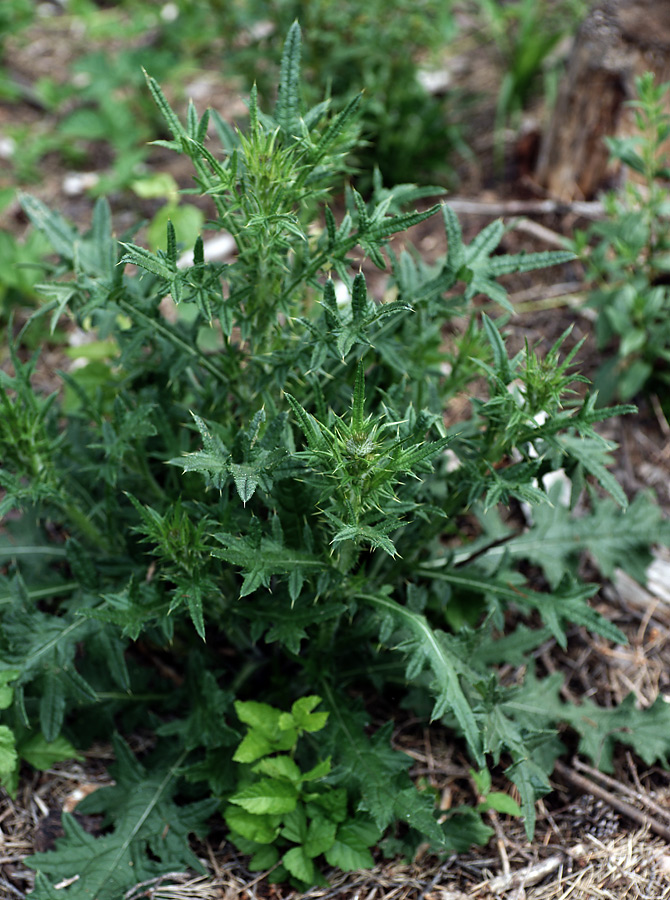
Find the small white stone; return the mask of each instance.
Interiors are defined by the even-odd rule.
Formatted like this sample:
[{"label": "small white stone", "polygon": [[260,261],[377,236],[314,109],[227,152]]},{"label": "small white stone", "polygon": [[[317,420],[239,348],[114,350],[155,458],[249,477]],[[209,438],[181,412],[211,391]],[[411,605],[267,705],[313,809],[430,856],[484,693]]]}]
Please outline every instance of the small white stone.
[{"label": "small white stone", "polygon": [[417,73],[417,80],[427,93],[436,95],[445,94],[452,84],[452,78],[450,72],[445,69],[434,70],[420,69]]},{"label": "small white stone", "polygon": [[249,36],[254,40],[261,40],[270,36],[275,32],[276,28],[274,23],[269,20],[262,20],[253,24],[249,29]]},{"label": "small white stone", "polygon": [[9,159],[14,156],[16,149],[16,143],[14,139],[10,137],[0,137],[0,158]]},{"label": "small white stone", "polygon": [[91,343],[97,339],[95,333],[91,331],[87,331],[81,328],[75,328],[69,335],[68,342],[71,347],[79,347]]},{"label": "small white stone", "polygon": [[342,308],[351,304],[351,298],[349,288],[345,283],[338,279],[334,279],[335,294],[338,307]]},{"label": "small white stone", "polygon": [[78,88],[83,88],[87,87],[91,84],[92,80],[92,76],[87,72],[76,72],[72,77],[71,81],[74,86]]},{"label": "small white stone", "polygon": [[160,12],[160,16],[163,21],[168,23],[173,22],[179,17],[179,8],[175,2],[167,2],[162,8]]},{"label": "small white stone", "polygon": [[647,589],[656,597],[660,600],[666,603],[670,603],[670,563],[666,560],[655,558],[647,570]]},{"label": "small white stone", "polygon": [[46,18],[54,15],[55,11],[53,7],[48,3],[39,3],[35,9],[36,15],[41,18]]},{"label": "small white stone", "polygon": [[[222,261],[232,256],[236,248],[234,238],[227,232],[221,232],[215,237],[203,242],[203,249],[204,258],[206,262]],[[180,255],[176,265],[180,269],[186,268],[192,265],[194,256],[192,248]]]},{"label": "small white stone", "polygon": [[99,180],[99,175],[93,171],[86,173],[69,173],[63,180],[62,187],[64,193],[68,196],[77,196],[82,194],[87,190],[95,186]]},{"label": "small white stone", "polygon": [[451,473],[457,470],[461,467],[461,462],[459,458],[453,450],[446,448],[444,451],[444,456],[447,461],[447,472]]}]

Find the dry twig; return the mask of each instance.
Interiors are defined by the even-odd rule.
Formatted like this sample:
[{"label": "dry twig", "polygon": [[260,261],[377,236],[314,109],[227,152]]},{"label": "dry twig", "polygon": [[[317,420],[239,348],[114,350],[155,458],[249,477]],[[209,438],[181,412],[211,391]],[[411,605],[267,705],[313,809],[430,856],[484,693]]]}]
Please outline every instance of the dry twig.
[{"label": "dry twig", "polygon": [[624,783],[617,781],[606,774],[584,763],[578,759],[574,759],[573,764],[574,768],[584,773],[590,777],[600,781],[604,784],[637,801],[670,823],[670,810],[665,809],[657,803],[645,792],[638,790],[633,790]]},{"label": "dry twig", "polygon": [[448,199],[447,203],[456,213],[495,216],[543,215],[572,213],[586,218],[597,219],[604,217],[604,207],[599,201],[578,201],[567,203],[551,200],[500,201],[496,202],[477,201],[465,198],[454,197]]},{"label": "dry twig", "polygon": [[555,770],[562,779],[585,793],[589,793],[605,802],[618,812],[641,825],[646,826],[670,843],[670,828],[655,818],[640,810],[616,796],[590,779],[580,775],[558,760],[555,764]]},{"label": "dry twig", "polygon": [[535,885],[560,867],[564,860],[563,855],[554,855],[550,857],[516,871],[507,873],[492,879],[480,886],[481,889],[485,887],[496,894],[501,894],[517,888]]}]

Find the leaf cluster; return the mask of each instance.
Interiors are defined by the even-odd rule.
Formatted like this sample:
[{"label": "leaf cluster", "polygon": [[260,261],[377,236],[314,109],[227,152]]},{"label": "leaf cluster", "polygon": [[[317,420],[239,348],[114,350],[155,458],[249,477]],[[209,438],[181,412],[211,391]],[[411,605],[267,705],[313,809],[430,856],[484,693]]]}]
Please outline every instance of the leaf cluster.
[{"label": "leaf cluster", "polygon": [[350,816],[347,809],[347,790],[323,783],[331,771],[331,758],[319,761],[307,771],[302,770],[294,759],[301,734],[315,734],[325,726],[329,714],[312,712],[322,699],[313,695],[294,701],[290,712],[283,713],[266,704],[253,701],[237,702],[234,707],[240,720],[248,725],[248,731],[232,757],[241,767],[237,790],[229,796],[224,817],[231,831],[231,839],[240,850],[251,855],[250,870],[273,869],[273,880],[284,881],[289,874],[301,885],[311,885],[319,880],[315,859],[323,855],[329,864],[345,870],[372,867],[373,860],[368,848],[379,840],[380,831],[367,816]]}]

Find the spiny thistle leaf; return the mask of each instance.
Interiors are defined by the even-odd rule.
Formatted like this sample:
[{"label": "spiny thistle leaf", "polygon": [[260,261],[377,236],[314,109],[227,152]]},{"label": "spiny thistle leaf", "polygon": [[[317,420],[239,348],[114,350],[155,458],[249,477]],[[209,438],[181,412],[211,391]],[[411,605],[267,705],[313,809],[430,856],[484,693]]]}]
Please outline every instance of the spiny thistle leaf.
[{"label": "spiny thistle leaf", "polygon": [[484,228],[464,249],[464,263],[469,266],[488,259],[492,252],[497,248],[504,233],[504,225],[502,220],[496,220]]},{"label": "spiny thistle leaf", "polygon": [[551,438],[551,443],[563,453],[575,460],[587,473],[593,476],[624,510],[628,505],[628,500],[623,490],[607,467],[613,461],[609,451],[614,450],[614,445],[600,437],[589,437],[577,435],[563,434]]},{"label": "spiny thistle leaf", "polygon": [[148,86],[153,98],[175,139],[179,141],[188,139],[188,135],[177,116],[173,111],[163,93],[158,82],[143,69]]},{"label": "spiny thistle leaf", "polygon": [[136,245],[120,242],[120,244],[126,251],[119,261],[122,264],[130,263],[138,266],[153,274],[170,281],[176,275],[176,269],[172,261],[158,256],[150,251]]},{"label": "spiny thistle leaf", "polygon": [[512,379],[509,360],[505,346],[497,327],[485,313],[481,313],[485,332],[493,352],[496,374],[500,377],[504,384],[508,384]]},{"label": "spiny thistle leaf", "polygon": [[289,30],[283,51],[277,102],[275,112],[276,119],[283,131],[291,135],[295,134],[299,117],[300,87],[301,30],[296,20]]},{"label": "spiny thistle leaf", "polygon": [[362,322],[366,312],[368,303],[366,285],[364,277],[362,273],[358,273],[354,279],[351,304],[353,321],[358,324]]},{"label": "spiny thistle leaf", "polygon": [[546,251],[538,253],[526,253],[522,252],[513,256],[505,255],[491,257],[489,272],[496,277],[506,274],[518,272],[526,272],[574,261],[575,257],[574,253],[567,251]]},{"label": "spiny thistle leaf", "polygon": [[364,423],[365,387],[365,378],[363,360],[360,360],[358,364],[354,389],[352,409],[352,429],[355,433],[362,432]]},{"label": "spiny thistle leaf", "polygon": [[649,547],[660,538],[665,543],[669,538],[667,524],[662,520],[659,507],[647,496],[640,493],[623,514],[611,500],[594,499],[592,512],[579,518],[574,517],[566,507],[560,504],[560,483],[549,493],[550,503],[534,509],[534,527],[525,533],[485,553],[487,560],[501,559],[505,555],[527,559],[541,566],[551,586],[555,589],[570,569],[576,576],[576,564],[583,549],[587,549],[605,577],[612,577],[616,568],[623,568],[640,582],[644,582],[646,569],[652,559]]},{"label": "spiny thistle leaf", "polygon": [[74,256],[74,248],[78,235],[69,223],[57,212],[51,210],[36,198],[28,194],[20,193],[18,198],[23,209],[36,229],[43,232],[51,244],[55,252],[65,259],[73,260]]},{"label": "spiny thistle leaf", "polygon": [[362,598],[386,614],[391,614],[412,636],[399,647],[410,656],[408,666],[414,668],[417,675],[427,663],[434,677],[432,688],[436,696],[432,717],[439,718],[448,710],[454,714],[465,736],[471,751],[479,764],[483,764],[480,733],[474,714],[460,684],[459,672],[465,674],[467,667],[448,650],[447,635],[432,628],[424,616],[415,613],[385,596],[366,596]]},{"label": "spiny thistle leaf", "polygon": [[320,449],[324,444],[324,437],[318,422],[314,417],[307,413],[294,397],[290,394],[286,393],[286,397],[297,418],[304,435],[311,449]]},{"label": "spiny thistle leaf", "polygon": [[456,273],[460,271],[465,261],[465,256],[462,235],[462,231],[457,217],[454,212],[448,204],[442,204],[442,212],[448,244],[446,261],[446,265],[448,269]]}]

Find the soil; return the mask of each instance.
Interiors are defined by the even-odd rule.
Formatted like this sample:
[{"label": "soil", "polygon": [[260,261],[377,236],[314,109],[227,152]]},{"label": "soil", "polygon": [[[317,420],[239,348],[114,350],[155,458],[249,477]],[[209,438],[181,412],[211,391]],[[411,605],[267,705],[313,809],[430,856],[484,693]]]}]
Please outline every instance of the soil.
[{"label": "soil", "polygon": [[[488,818],[497,835],[488,847],[440,860],[421,850],[411,862],[382,862],[371,871],[349,874],[333,873],[329,887],[310,890],[302,897],[380,900],[456,900],[500,896],[546,900],[670,897],[670,771],[644,765],[625,749],[617,752],[614,778],[608,781],[574,756],[552,779],[556,791],[539,804],[536,839],[529,844],[519,823],[491,813]],[[595,598],[596,607],[628,634],[628,646],[615,648],[575,627],[566,652],[550,642],[536,653],[539,672],[563,672],[565,695],[574,699],[587,696],[608,707],[633,691],[640,706],[649,706],[660,693],[670,702],[670,563],[659,548],[650,582],[644,590],[621,572]],[[520,228],[506,233],[504,251],[555,249],[562,236],[587,223],[573,206],[557,206],[552,212],[532,212],[545,197],[532,180],[532,157],[545,111],[540,105],[529,113],[523,132],[507,137],[503,173],[495,167],[492,128],[496,85],[500,76],[493,53],[460,54],[449,60],[450,69],[470,92],[484,98],[470,111],[472,157],[458,163],[456,204],[475,200],[478,211],[458,213],[467,239],[507,208],[506,225],[517,219]],[[75,811],[77,799],[107,781],[108,746],[89,749],[81,762],[61,764],[46,772],[25,773],[16,800],[0,796],[0,897],[24,897],[34,875],[22,861],[33,852],[50,848],[60,832],[60,811]],[[521,348],[524,341],[547,348],[571,325],[572,331],[565,348],[586,337],[578,358],[579,370],[592,377],[600,361],[588,316],[573,303],[581,288],[579,267],[569,266],[510,279],[509,288],[515,311],[507,326],[512,341]],[[82,50],[82,34],[54,18],[45,20],[6,44],[4,64],[7,74],[25,89],[20,101],[0,101],[0,134],[19,123],[46,134],[57,125],[57,116],[36,104],[31,88],[39,76],[66,79],[72,59]],[[618,443],[613,472],[630,497],[643,488],[654,491],[666,517],[670,514],[670,428],[657,397],[639,399],[639,413],[605,423],[602,433]],[[223,835],[215,832],[195,848],[208,874],[175,873],[126,893],[128,900],[144,897],[212,900],[298,896],[248,872]],[[393,741],[414,760],[413,775],[424,779],[440,793],[442,810],[477,801],[468,761],[439,728],[425,729],[411,720],[399,725]],[[81,226],[90,220],[92,197],[67,187],[68,166],[53,152],[41,161],[39,182],[23,186]],[[244,111],[238,86],[223,78],[217,65],[205,63],[192,84],[200,110],[210,103],[225,117],[239,118]],[[445,236],[439,215],[414,228],[407,237],[424,257],[432,260],[445,251]],[[128,191],[110,197],[119,233],[142,216],[151,216],[157,207]],[[180,187],[190,187],[190,170],[177,155],[155,147],[146,163],[150,170],[171,172]],[[11,203],[0,215],[0,226],[20,236],[28,225],[17,203]],[[61,350],[48,346],[40,379],[46,389],[51,385]],[[83,172],[96,172],[101,160],[92,144],[82,164]],[[372,293],[383,292],[384,277],[369,272]],[[95,834],[101,826],[95,818],[80,817],[83,827]],[[0,175],[0,187],[14,184],[10,165]],[[524,201],[528,211],[521,219],[513,204]]]}]

